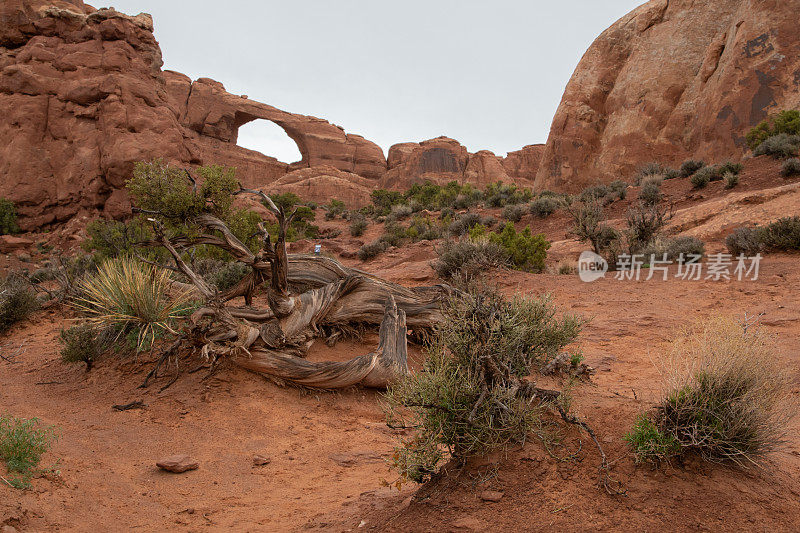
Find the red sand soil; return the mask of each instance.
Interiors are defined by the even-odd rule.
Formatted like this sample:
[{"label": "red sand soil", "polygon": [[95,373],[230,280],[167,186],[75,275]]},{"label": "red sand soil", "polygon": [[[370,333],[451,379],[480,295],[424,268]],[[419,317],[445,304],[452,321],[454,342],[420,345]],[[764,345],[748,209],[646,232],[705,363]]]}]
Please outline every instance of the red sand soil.
[{"label": "red sand soil", "polygon": [[[123,360],[103,359],[90,371],[60,362],[57,336],[72,315],[62,308],[39,311],[30,321],[17,325],[0,340],[4,355],[23,347],[12,363],[0,360],[0,411],[57,425],[61,436],[44,458],[43,466],[55,465],[61,473],[34,480],[32,491],[17,491],[0,482],[0,524],[31,531],[202,530],[282,531],[311,529],[339,531],[596,530],[635,531],[681,530],[746,531],[797,531],[800,512],[800,420],[795,420],[787,448],[771,456],[762,469],[742,470],[696,462],[659,468],[636,466],[622,438],[638,414],[655,403],[661,387],[655,361],[680,326],[714,314],[763,314],[762,327],[778,336],[779,354],[794,379],[793,397],[800,395],[800,302],[795,291],[800,279],[797,255],[775,254],[764,259],[759,281],[621,281],[607,279],[585,284],[574,275],[536,274],[508,271],[490,274],[507,294],[552,294],[560,308],[591,318],[578,344],[597,375],[572,389],[576,411],[594,427],[613,465],[611,473],[626,488],[627,496],[609,496],[599,484],[599,456],[589,439],[565,429],[565,446],[553,452],[563,457],[583,445],[576,458],[560,461],[550,456],[535,437],[522,447],[447,473],[418,491],[410,482],[400,490],[383,486],[381,480],[396,480],[386,463],[399,436],[383,424],[379,392],[356,389],[333,393],[300,391],[227,366],[208,379],[204,371],[188,374],[189,360],[182,363],[183,376],[163,393],[158,390],[171,379],[173,367],[147,389],[138,389],[154,357]],[[435,256],[432,243],[418,243],[391,251],[365,264],[351,258],[344,261],[406,285],[437,283],[429,263]],[[737,192],[781,186],[771,161],[749,162]],[[320,344],[310,356],[315,359],[345,359],[373,350],[377,339],[371,334],[361,341],[345,341],[330,349]],[[685,179],[664,185],[687,208],[730,194],[713,184],[701,194],[689,192]],[[164,456],[186,453],[201,464],[199,469],[182,474],[161,473],[154,464]],[[523,219],[555,241],[565,238],[566,220],[556,215],[543,222]],[[346,232],[328,246],[350,252],[381,233],[373,226],[366,237],[351,239],[342,222],[333,222]],[[567,241],[555,244],[553,257],[572,257],[583,246]],[[144,409],[116,412],[111,405],[143,400]],[[504,493],[498,502],[483,501],[479,494],[488,489]],[[253,466],[255,454],[271,459],[267,465]],[[414,347],[410,355],[417,363],[424,355]],[[612,216],[622,216],[623,206],[612,206]],[[3,266],[18,264],[14,256],[5,258]],[[707,247],[721,249],[719,239]]]}]

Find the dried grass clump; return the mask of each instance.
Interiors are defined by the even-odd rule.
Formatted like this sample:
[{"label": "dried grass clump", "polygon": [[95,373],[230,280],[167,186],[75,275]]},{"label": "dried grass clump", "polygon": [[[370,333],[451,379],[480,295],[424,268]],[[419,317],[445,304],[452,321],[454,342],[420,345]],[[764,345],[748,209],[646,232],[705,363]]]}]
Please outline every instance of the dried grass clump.
[{"label": "dried grass clump", "polygon": [[789,421],[794,411],[790,396],[788,376],[775,357],[774,340],[753,324],[746,325],[729,318],[718,317],[697,324],[683,333],[675,340],[671,351],[663,363],[667,392],[652,414],[642,416],[626,439],[632,445],[637,460],[655,462],[695,454],[709,462],[732,462],[741,466],[756,465],[767,454],[779,448],[786,440]]}]

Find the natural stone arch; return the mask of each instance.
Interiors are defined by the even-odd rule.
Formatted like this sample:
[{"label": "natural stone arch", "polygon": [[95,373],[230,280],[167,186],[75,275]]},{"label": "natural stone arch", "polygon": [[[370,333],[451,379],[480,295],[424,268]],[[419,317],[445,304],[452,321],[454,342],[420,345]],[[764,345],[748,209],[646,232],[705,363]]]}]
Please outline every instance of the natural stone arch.
[{"label": "natural stone arch", "polygon": [[[232,142],[243,148],[256,151],[270,157],[274,157],[280,161],[295,166],[306,166],[306,162],[308,158],[308,151],[301,137],[297,135],[292,136],[287,129],[276,122],[271,120],[258,117],[253,117],[235,126],[232,138]],[[277,134],[278,129],[283,134],[282,139],[277,135],[273,136],[269,135],[269,140],[277,146],[280,146],[283,150],[266,149],[262,146],[253,145],[251,142],[242,142],[242,127],[246,128],[250,125],[257,126],[255,130],[267,134]],[[296,149],[297,157],[285,157],[280,154],[281,151],[286,152],[289,148],[289,144]],[[286,142],[287,138],[291,140],[291,144]],[[262,138],[267,139],[266,134]]]}]

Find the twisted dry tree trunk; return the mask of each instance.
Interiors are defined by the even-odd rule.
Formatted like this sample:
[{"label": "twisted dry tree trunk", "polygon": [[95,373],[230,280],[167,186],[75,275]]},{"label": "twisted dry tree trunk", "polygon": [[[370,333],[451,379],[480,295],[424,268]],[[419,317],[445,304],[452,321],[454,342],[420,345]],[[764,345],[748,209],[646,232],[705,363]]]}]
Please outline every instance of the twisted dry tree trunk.
[{"label": "twisted dry tree trunk", "polygon": [[[332,389],[352,386],[385,387],[407,373],[407,327],[417,335],[423,335],[442,319],[440,305],[453,291],[446,285],[408,289],[353,268],[347,268],[331,258],[313,255],[287,255],[286,250],[286,232],[296,211],[287,214],[261,191],[243,189],[239,192],[258,194],[278,221],[278,236],[274,244],[263,225],[259,227],[263,250],[254,254],[236,237],[222,220],[206,213],[195,218],[193,222],[202,229],[199,235],[168,238],[157,220],[151,217],[157,240],[140,244],[164,247],[175,262],[174,269],[184,274],[205,304],[192,315],[188,331],[168,352],[174,352],[184,341],[198,349],[215,366],[222,356],[241,367],[276,379],[314,388]],[[246,277],[228,291],[218,292],[184,261],[180,250],[197,245],[216,246],[251,268]],[[331,342],[343,332],[367,325],[380,325],[379,345],[376,351],[344,362],[311,362],[303,358],[316,338],[327,336]],[[253,297],[265,285],[268,308],[252,307]],[[227,303],[238,297],[245,298],[245,306],[234,306]]]}]

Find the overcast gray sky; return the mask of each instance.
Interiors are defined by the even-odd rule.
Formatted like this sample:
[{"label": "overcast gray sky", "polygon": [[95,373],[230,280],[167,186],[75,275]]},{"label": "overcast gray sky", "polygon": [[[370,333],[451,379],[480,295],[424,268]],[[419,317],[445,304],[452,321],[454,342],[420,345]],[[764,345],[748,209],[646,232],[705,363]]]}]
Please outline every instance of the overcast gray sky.
[{"label": "overcast gray sky", "polygon": [[[527,144],[544,142],[564,87],[585,50],[604,29],[645,0],[406,0],[398,3],[384,0],[213,0],[115,0],[112,7],[129,14],[152,13],[166,68],[182,72],[193,78],[210,77],[223,83],[227,90],[289,111],[324,118],[379,144],[385,151],[396,142],[419,141],[445,134],[458,140],[470,150],[488,149],[502,156]],[[263,120],[241,127],[240,144],[288,162],[300,159],[295,144],[276,126]]]}]

